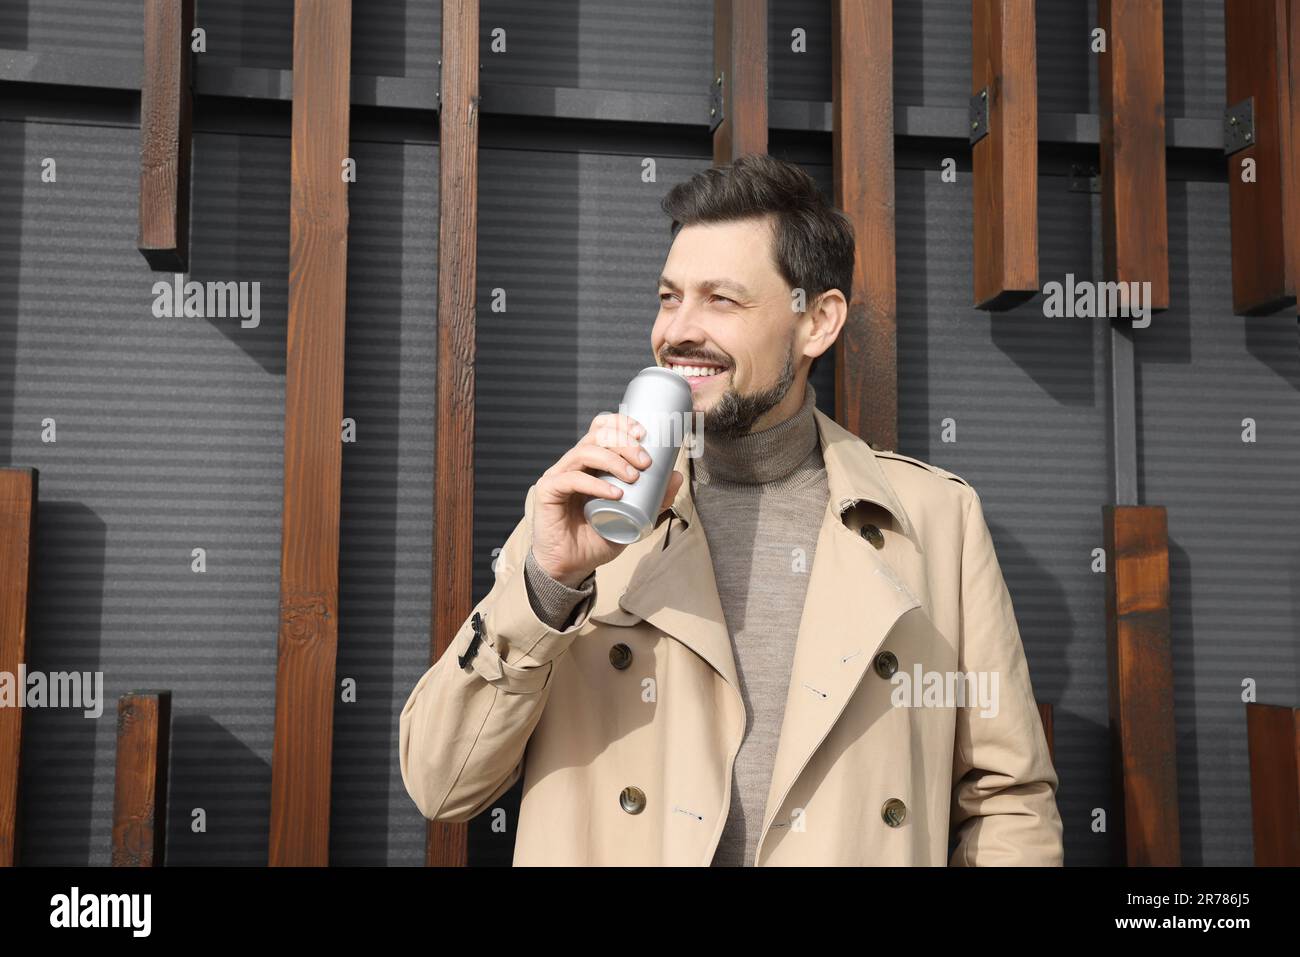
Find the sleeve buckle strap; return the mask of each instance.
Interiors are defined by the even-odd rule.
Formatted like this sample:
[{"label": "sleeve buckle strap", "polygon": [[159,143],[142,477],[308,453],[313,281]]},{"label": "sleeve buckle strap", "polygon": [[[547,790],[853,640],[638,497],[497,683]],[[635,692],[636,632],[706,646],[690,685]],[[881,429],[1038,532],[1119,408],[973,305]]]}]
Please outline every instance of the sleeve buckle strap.
[{"label": "sleeve buckle strap", "polygon": [[463,670],[476,655],[480,644],[484,636],[484,626],[481,614],[476,611],[471,618],[474,635],[467,648],[465,654],[458,656],[458,664]]}]

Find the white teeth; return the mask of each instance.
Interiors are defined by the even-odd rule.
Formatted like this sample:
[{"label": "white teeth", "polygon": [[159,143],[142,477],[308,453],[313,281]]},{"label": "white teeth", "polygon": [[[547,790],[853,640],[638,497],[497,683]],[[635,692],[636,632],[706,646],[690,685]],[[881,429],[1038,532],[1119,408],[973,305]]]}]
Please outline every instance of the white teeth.
[{"label": "white teeth", "polygon": [[671,365],[670,369],[683,377],[705,377],[718,374],[725,370],[713,367],[683,366],[685,365]]}]

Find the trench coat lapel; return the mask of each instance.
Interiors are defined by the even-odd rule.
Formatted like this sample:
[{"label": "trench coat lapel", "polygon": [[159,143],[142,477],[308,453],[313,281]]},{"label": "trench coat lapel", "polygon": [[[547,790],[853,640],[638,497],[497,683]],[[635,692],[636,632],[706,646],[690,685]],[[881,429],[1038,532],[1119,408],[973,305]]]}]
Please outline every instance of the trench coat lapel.
[{"label": "trench coat lapel", "polygon": [[698,523],[690,490],[689,444],[682,445],[674,467],[687,477],[672,504],[661,513],[654,533],[628,548],[639,551],[633,572],[618,602],[622,609],[646,621],[693,650],[739,691],[735,660],[718,593],[706,536]]}]

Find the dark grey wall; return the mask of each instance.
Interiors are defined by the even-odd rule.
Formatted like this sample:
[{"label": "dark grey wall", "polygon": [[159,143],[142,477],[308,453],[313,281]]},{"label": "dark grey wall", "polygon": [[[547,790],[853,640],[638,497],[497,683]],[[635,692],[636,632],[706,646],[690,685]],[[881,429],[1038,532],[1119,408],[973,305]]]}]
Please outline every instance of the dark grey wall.
[{"label": "dark grey wall", "polygon": [[[265,862],[274,708],[289,180],[288,105],[198,99],[191,278],[261,281],[261,326],[243,330],[235,320],[153,318],[153,275],[134,248],[138,154],[135,94],[0,86],[0,463],[41,469],[41,510],[31,628],[31,668],[104,671],[109,709],[97,722],[54,709],[26,713],[24,838],[28,863],[107,863],[112,799],[114,698],[130,688],[171,687],[175,697],[169,862],[180,865]],[[1227,200],[1220,158],[1199,154],[1171,162],[1168,194],[1173,307],[1136,335],[1142,501],[1169,507],[1183,856],[1188,864],[1249,864],[1252,850],[1241,680],[1258,680],[1260,700],[1295,704],[1300,666],[1300,508],[1293,493],[1300,456],[1300,358],[1294,314],[1248,319],[1231,316]],[[969,149],[961,140],[899,140],[897,194],[901,450],[957,472],[979,489],[1013,597],[1038,699],[1054,703],[1067,864],[1110,862],[1109,836],[1092,832],[1093,809],[1109,807],[1103,578],[1090,570],[1108,500],[1109,376],[1103,323],[1043,318],[1040,299],[994,317],[971,308]],[[354,109],[345,406],[360,440],[345,446],[339,676],[357,679],[358,703],[337,705],[331,857],[337,863],[420,863],[426,828],[402,787],[396,756],[397,712],[428,661],[433,495],[437,157],[432,114]],[[474,597],[490,588],[492,554],[520,518],[524,491],[650,358],[651,283],[668,247],[659,198],[709,160],[707,132],[518,119],[485,102],[481,156]],[[485,82],[694,96],[711,75],[711,5],[705,4],[523,3],[484,2],[481,49]],[[969,81],[969,4],[959,0],[895,4],[897,105],[964,109]],[[20,0],[0,8],[0,49],[138,61],[140,0]],[[1069,163],[1097,161],[1095,144],[1044,146],[1039,186],[1040,280],[1100,277],[1099,196],[1070,190]],[[1223,103],[1222,4],[1166,2],[1167,115],[1213,119]],[[437,2],[356,3],[354,74],[432,80],[439,43]],[[1095,68],[1086,47],[1094,5],[1037,3],[1041,109],[1060,114],[1096,109]],[[809,0],[769,3],[772,98],[819,101],[829,98],[829,8]],[[289,69],[292,3],[201,0],[198,22],[208,30],[207,65]],[[830,136],[773,131],[772,153],[802,162],[830,193]],[[493,833],[486,815],[470,826],[474,862],[509,863],[512,835]],[[814,382],[821,408],[831,412],[833,366],[825,360]],[[58,183],[40,183],[40,159],[58,159]],[[190,549],[207,548],[208,573],[190,572]],[[1244,417],[1259,421],[1259,443],[1240,443]],[[40,442],[40,421],[57,419],[59,443]],[[809,53],[789,51],[794,27],[807,29]],[[490,31],[505,27],[509,52],[492,54]],[[937,170],[950,155],[963,174],[944,184]],[[191,833],[191,809],[207,811],[207,834]],[[939,441],[944,419],[956,421],[957,443]],[[656,181],[642,182],[643,158],[656,160]],[[519,788],[501,800],[513,822]],[[493,312],[494,290],[505,290],[506,311]]]}]

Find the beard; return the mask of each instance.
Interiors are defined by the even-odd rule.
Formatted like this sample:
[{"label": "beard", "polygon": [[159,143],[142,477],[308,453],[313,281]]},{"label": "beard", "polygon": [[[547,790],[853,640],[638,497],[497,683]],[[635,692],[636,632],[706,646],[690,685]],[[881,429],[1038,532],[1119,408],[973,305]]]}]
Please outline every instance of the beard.
[{"label": "beard", "polygon": [[744,395],[730,386],[719,398],[710,409],[704,413],[703,428],[705,436],[714,435],[723,438],[735,438],[748,433],[759,418],[777,405],[785,398],[795,379],[795,370],[792,340],[788,349],[784,366],[775,384],[767,388]]}]

